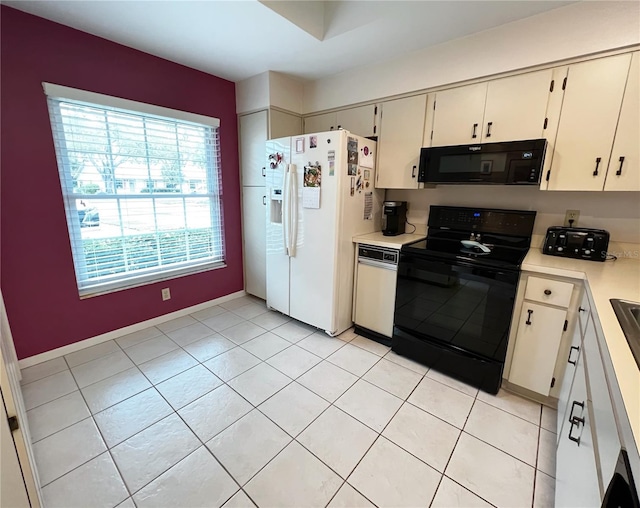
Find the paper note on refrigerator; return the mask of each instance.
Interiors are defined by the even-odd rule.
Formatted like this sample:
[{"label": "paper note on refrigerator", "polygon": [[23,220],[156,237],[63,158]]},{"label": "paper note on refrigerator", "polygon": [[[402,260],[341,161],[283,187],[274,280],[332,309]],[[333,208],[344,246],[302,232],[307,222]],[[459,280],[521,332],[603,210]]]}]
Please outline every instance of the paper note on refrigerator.
[{"label": "paper note on refrigerator", "polygon": [[303,208],[318,209],[320,208],[320,187],[304,187],[303,190],[302,203],[303,201]]},{"label": "paper note on refrigerator", "polygon": [[373,152],[371,146],[365,145],[360,149],[360,155],[359,162],[361,167],[368,168],[373,168],[374,161]]},{"label": "paper note on refrigerator", "polygon": [[365,192],[364,201],[364,209],[363,220],[373,220],[373,192]]}]

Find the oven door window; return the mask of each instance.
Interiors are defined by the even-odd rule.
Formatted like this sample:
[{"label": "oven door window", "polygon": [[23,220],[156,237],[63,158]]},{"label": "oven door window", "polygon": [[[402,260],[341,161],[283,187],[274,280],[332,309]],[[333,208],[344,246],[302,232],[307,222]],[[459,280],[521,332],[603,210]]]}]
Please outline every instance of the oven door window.
[{"label": "oven door window", "polygon": [[518,278],[517,272],[505,272],[495,269],[423,259],[403,254],[399,267],[394,325],[415,337],[478,355],[488,359],[504,361]]}]

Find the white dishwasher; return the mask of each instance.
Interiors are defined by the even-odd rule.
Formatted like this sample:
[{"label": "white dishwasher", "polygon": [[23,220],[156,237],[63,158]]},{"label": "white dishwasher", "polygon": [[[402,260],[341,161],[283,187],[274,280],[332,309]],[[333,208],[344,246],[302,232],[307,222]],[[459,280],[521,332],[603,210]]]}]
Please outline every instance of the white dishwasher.
[{"label": "white dishwasher", "polygon": [[393,325],[398,263],[400,253],[398,249],[358,244],[358,260],[354,312],[354,320],[357,333],[360,328],[361,334],[390,346],[393,333]]}]

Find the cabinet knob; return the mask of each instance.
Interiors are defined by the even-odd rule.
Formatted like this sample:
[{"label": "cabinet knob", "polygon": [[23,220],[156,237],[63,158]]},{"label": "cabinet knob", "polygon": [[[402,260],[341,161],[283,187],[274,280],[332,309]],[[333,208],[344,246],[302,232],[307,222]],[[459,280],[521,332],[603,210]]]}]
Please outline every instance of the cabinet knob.
[{"label": "cabinet knob", "polygon": [[544,289],[544,294],[548,296],[552,294],[552,291],[550,289],[546,289],[545,291]]}]

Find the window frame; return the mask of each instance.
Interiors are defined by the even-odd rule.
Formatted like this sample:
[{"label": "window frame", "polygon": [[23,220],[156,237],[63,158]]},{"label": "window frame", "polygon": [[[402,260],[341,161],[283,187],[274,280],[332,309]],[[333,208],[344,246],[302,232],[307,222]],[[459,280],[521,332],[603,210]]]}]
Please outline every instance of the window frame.
[{"label": "window frame", "polygon": [[[210,200],[213,233],[219,236],[222,261],[205,260],[201,263],[196,262],[178,263],[141,269],[108,277],[102,277],[93,284],[88,277],[84,277],[80,265],[85,264],[84,248],[80,224],[70,211],[76,210],[76,199],[99,199],[95,195],[73,192],[71,175],[67,174],[69,163],[65,146],[60,154],[56,148],[57,161],[65,209],[68,232],[72,250],[74,269],[78,291],[81,299],[132,288],[202,272],[226,267],[226,244],[224,230],[224,221],[222,175],[222,169],[219,163],[207,177],[217,179],[217,185],[213,180],[207,183],[208,193],[200,195]],[[180,122],[195,123],[207,126],[217,130],[220,125],[220,120],[216,118],[135,101],[43,82],[43,89],[48,99],[74,101],[86,103],[99,107],[127,110],[139,114],[166,118]],[[147,194],[133,197],[133,199],[182,199],[195,196],[181,192],[164,195]],[[115,188],[113,193],[102,199],[124,200],[131,193],[129,188],[120,196]],[[218,203],[218,222],[214,221],[216,213],[214,209],[216,199]],[[218,160],[220,156],[219,135],[218,131]],[[213,192],[216,185],[218,192]]]}]

